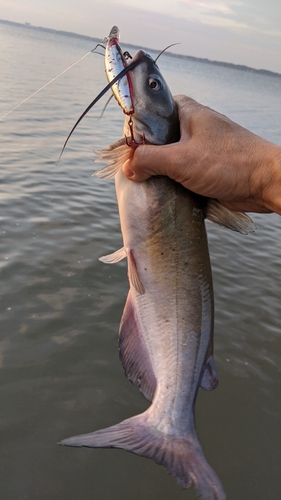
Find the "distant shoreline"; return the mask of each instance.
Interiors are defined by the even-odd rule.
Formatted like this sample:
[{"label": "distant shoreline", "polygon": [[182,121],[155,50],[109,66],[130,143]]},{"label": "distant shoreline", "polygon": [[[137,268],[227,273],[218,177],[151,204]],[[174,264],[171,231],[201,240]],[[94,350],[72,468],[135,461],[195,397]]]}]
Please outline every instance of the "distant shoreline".
[{"label": "distant shoreline", "polygon": [[[237,64],[218,61],[186,55],[176,54],[166,51],[165,54],[171,57],[175,57],[187,60],[203,63],[226,67],[239,70],[244,71],[265,75],[277,77],[281,78],[281,74],[273,71],[262,69],[257,69],[243,65],[237,65]],[[100,39],[79,34],[72,32],[65,31],[52,29],[39,26],[34,26],[29,23],[21,23],[5,20],[0,19],[0,23],[11,25],[24,28],[42,31],[55,34],[69,36],[92,41],[96,42],[100,42]],[[135,45],[124,42],[124,45],[134,48],[141,48]],[[140,47],[148,51],[150,50],[157,51],[157,49],[153,49],[145,47]]]}]

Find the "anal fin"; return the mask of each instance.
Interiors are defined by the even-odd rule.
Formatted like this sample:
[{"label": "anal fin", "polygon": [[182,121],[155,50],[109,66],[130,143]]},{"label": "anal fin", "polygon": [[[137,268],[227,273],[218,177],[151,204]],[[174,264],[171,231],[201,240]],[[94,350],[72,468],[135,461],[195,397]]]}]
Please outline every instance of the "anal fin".
[{"label": "anal fin", "polygon": [[131,382],[139,386],[141,392],[147,400],[152,401],[156,388],[156,381],[152,366],[149,358],[149,354],[145,344],[140,326],[132,299],[131,290],[128,295],[120,325],[118,346],[120,359],[126,375]]}]

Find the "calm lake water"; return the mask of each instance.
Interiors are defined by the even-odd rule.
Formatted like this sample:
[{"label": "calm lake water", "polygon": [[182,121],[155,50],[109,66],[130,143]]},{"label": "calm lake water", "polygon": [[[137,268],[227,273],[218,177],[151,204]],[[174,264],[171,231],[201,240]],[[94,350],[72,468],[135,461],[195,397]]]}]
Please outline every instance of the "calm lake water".
[{"label": "calm lake water", "polygon": [[[128,288],[125,263],[106,267],[97,258],[122,246],[113,181],[102,181],[94,177],[93,152],[121,137],[123,114],[115,101],[111,102],[102,120],[98,119],[107,97],[91,111],[74,133],[58,166],[56,162],[66,136],[81,113],[106,84],[102,56],[91,54],[62,77],[0,122],[1,152],[0,298],[1,318],[0,347],[0,498],[4,500],[178,500],[195,498],[193,490],[183,491],[163,468],[150,461],[121,450],[97,450],[64,448],[56,445],[61,439],[110,425],[143,411],[148,405],[136,388],[125,379],[118,357],[117,346],[118,328]],[[254,215],[256,233],[243,236],[207,223],[214,280],[216,312],[215,331],[215,357],[220,383],[218,389],[209,393],[200,390],[196,407],[197,428],[206,456],[223,483],[229,500],[279,500],[281,496],[281,306],[281,219],[276,215]],[[164,54],[158,63],[173,93],[185,93],[227,115],[244,126],[272,141],[281,144],[281,78],[174,58]],[[87,40],[0,24],[0,116],[93,48],[95,43]],[[111,27],[104,25],[104,35]]]}]

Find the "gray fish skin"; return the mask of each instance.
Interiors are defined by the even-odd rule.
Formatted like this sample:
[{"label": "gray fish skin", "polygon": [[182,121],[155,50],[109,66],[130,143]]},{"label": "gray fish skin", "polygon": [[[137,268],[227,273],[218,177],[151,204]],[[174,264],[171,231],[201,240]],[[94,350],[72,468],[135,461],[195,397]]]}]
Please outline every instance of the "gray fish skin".
[{"label": "gray fish skin", "polygon": [[[150,363],[157,382],[150,413],[159,417],[164,427],[179,428],[184,432],[193,427],[193,408],[198,386],[200,382],[208,347],[212,340],[213,318],[213,300],[212,281],[207,241],[204,222],[205,200],[190,193],[180,185],[165,177],[154,177],[144,183],[132,185],[119,171],[116,177],[117,192],[122,194],[119,204],[122,232],[127,256],[131,253],[137,266],[138,277],[143,286],[145,293],[141,294],[132,285],[126,308],[130,308],[136,319],[138,331],[147,349]],[[121,322],[121,333],[127,329],[130,319]]]},{"label": "gray fish skin", "polygon": [[[153,403],[145,412],[106,429],[64,440],[60,444],[74,446],[122,448],[151,459],[167,468],[185,489],[193,483],[199,496],[204,500],[226,499],[222,485],[205,458],[195,430],[194,407],[199,384],[209,391],[217,386],[216,373],[212,357],[213,313],[213,295],[211,269],[204,221],[207,208],[207,200],[190,192],[177,183],[166,177],[158,176],[141,183],[130,182],[119,169],[115,177],[124,249],[114,257],[101,259],[107,262],[114,262],[127,255],[130,289],[120,326],[119,339],[120,357],[128,379],[139,385],[142,394]],[[177,109],[171,94],[156,64],[146,53],[140,51],[134,56],[144,59],[131,73],[135,112],[133,117],[134,131],[138,140],[144,132],[146,140],[154,144],[163,144],[174,141],[178,135]],[[152,79],[159,79],[161,86],[160,92],[152,91],[149,85]]]}]

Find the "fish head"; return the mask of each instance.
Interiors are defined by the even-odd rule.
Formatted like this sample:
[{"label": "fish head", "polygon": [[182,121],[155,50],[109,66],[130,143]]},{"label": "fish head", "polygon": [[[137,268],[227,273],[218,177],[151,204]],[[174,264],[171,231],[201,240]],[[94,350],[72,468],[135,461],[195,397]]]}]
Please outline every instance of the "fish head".
[{"label": "fish head", "polygon": [[151,56],[142,50],[139,50],[134,56],[133,61],[139,61],[139,64],[130,72],[131,88],[131,97],[133,102],[134,112],[132,116],[133,124],[133,131],[136,138],[140,138],[144,136],[146,141],[152,144],[164,144],[179,141],[179,125],[177,107],[169,88],[156,63]]}]

